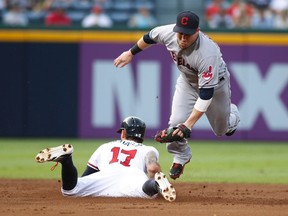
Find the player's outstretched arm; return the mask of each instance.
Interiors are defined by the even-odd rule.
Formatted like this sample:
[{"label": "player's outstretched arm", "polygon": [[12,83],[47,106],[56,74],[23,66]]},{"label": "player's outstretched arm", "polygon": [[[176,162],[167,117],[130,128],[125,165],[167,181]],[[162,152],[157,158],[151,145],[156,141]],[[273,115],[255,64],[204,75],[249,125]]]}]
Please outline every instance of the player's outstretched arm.
[{"label": "player's outstretched arm", "polygon": [[149,47],[151,45],[144,42],[143,38],[140,38],[134,46],[128,50],[124,52],[114,60],[114,65],[121,68],[130,63],[134,55],[135,55],[145,49]]},{"label": "player's outstretched arm", "polygon": [[114,60],[114,66],[122,68],[123,67],[129,63],[130,63],[133,57],[133,55],[130,50],[123,52],[121,55]]},{"label": "player's outstretched arm", "polygon": [[[207,110],[211,103],[214,92],[214,88],[200,88],[199,98],[197,100],[192,111],[192,112],[189,117],[184,123],[185,126],[191,130],[195,124]],[[173,135],[176,135],[183,136],[183,132],[182,134],[181,130],[178,129],[173,132]]]},{"label": "player's outstretched arm", "polygon": [[147,171],[147,176],[150,178],[154,178],[155,173],[160,172],[161,170],[160,164],[158,163],[156,154],[154,153],[156,152],[151,151],[149,152],[148,152],[145,158],[145,160]]},{"label": "player's outstretched arm", "polygon": [[[195,108],[195,105],[190,115],[187,120],[183,123],[188,129],[192,130],[192,129],[195,124],[201,117],[205,112],[206,111],[201,110],[200,112],[199,109]],[[179,129],[177,129],[173,132],[173,136],[177,135],[181,137],[185,136],[184,135],[183,132]]]}]

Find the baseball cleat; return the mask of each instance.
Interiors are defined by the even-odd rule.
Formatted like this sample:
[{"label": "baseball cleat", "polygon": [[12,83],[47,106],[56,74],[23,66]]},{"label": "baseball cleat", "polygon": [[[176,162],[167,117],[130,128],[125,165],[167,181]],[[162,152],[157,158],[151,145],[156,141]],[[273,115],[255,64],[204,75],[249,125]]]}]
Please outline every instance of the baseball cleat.
[{"label": "baseball cleat", "polygon": [[175,201],[176,197],[176,191],[172,184],[170,184],[164,173],[160,172],[157,172],[154,178],[157,184],[157,187],[159,192],[166,200],[171,202]]},{"label": "baseball cleat", "polygon": [[47,148],[41,151],[36,155],[35,160],[40,163],[53,161],[54,162],[60,162],[64,159],[72,155],[73,151],[73,146],[70,144],[65,144],[60,146],[49,148]]},{"label": "baseball cleat", "polygon": [[169,175],[172,179],[176,180],[175,179],[180,177],[181,173],[182,175],[186,164],[190,162],[190,160],[188,161],[183,165],[178,163],[173,163],[171,168],[170,169]]},{"label": "baseball cleat", "polygon": [[236,132],[236,128],[235,130],[230,131],[232,132],[228,132],[224,135],[228,136],[231,136]]}]

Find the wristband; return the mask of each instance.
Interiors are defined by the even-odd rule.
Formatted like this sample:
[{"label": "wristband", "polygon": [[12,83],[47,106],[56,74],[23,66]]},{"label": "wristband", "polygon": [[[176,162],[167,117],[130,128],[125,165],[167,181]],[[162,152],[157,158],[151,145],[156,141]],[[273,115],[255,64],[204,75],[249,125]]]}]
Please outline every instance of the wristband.
[{"label": "wristband", "polygon": [[142,51],[142,49],[140,49],[138,45],[137,46],[137,42],[130,50],[132,54],[132,55],[136,55],[138,53]]},{"label": "wristband", "polygon": [[204,100],[199,97],[196,102],[194,106],[195,109],[201,112],[206,112],[212,100],[212,98],[211,98],[208,100]]}]

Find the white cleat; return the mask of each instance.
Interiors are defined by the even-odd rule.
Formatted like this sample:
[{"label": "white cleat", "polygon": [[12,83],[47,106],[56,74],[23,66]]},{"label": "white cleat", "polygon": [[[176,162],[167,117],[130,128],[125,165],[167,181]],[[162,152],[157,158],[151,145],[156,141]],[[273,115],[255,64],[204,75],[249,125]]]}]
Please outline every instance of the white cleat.
[{"label": "white cleat", "polygon": [[70,144],[65,144],[60,146],[49,148],[47,148],[41,151],[36,155],[35,160],[40,163],[53,161],[54,162],[60,162],[65,158],[69,157],[73,152],[73,146]]},{"label": "white cleat", "polygon": [[167,179],[165,174],[161,172],[157,172],[154,178],[157,184],[159,192],[166,200],[171,202],[175,201],[176,197],[176,191],[172,184]]}]

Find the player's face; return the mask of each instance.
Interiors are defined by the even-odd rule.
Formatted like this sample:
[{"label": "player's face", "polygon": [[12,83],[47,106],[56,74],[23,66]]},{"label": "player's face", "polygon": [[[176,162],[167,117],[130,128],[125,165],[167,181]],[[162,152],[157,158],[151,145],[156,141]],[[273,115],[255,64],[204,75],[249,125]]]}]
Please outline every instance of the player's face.
[{"label": "player's face", "polygon": [[194,43],[198,36],[198,30],[196,33],[192,35],[188,35],[181,33],[178,32],[177,34],[177,38],[179,46],[182,49],[184,49],[188,47]]}]

